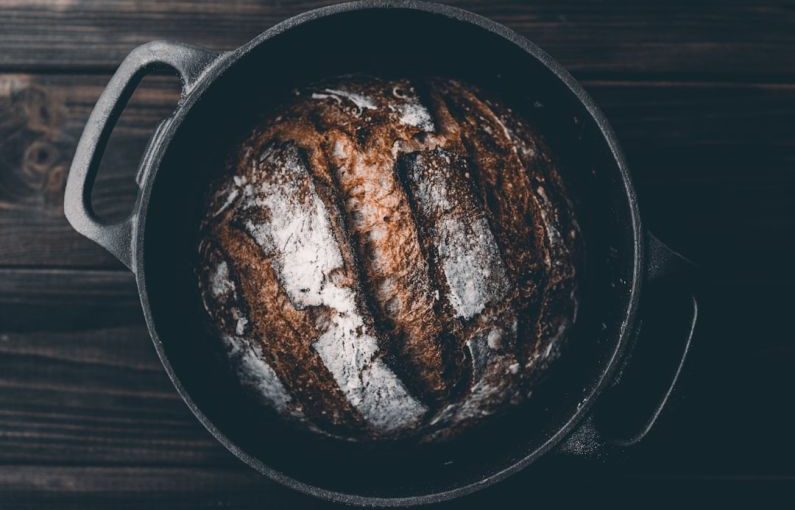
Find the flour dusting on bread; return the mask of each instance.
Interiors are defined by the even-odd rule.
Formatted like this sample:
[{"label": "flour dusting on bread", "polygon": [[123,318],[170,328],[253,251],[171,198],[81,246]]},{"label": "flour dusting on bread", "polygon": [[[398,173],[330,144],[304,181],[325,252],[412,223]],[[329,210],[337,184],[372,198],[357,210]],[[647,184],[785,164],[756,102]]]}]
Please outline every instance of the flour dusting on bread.
[{"label": "flour dusting on bread", "polygon": [[199,281],[206,310],[241,381],[278,412],[316,430],[339,437],[362,440],[409,437],[432,440],[448,438],[525,400],[542,372],[561,351],[576,316],[579,228],[551,153],[534,127],[493,98],[483,99],[481,90],[451,79],[395,80],[352,75],[305,87],[261,123],[230,161],[230,172],[213,185],[201,233]]}]

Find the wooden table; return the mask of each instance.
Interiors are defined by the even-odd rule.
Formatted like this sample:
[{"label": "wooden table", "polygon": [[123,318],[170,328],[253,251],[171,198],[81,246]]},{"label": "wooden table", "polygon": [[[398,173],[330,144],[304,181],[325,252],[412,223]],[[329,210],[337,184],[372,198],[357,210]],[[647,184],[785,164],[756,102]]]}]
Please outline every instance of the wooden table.
[{"label": "wooden table", "polygon": [[[795,4],[779,0],[702,2],[535,0],[531,2],[468,0],[456,4],[491,17],[529,37],[568,67],[604,108],[626,150],[647,223],[663,239],[698,262],[704,271],[701,323],[675,399],[645,443],[607,478],[600,495],[615,500],[614,488],[632,486],[627,502],[641,496],[676,497],[684,488],[748,493],[755,498],[795,497],[795,336],[791,322],[795,314],[795,25]],[[155,0],[0,0],[0,508],[94,508],[116,506],[156,508],[325,506],[281,488],[254,474],[216,443],[188,412],[162,371],[146,332],[132,276],[103,250],[76,234],[63,218],[63,186],[74,147],[93,104],[119,62],[135,45],[161,37],[222,49],[234,48],[278,21],[326,2]],[[153,126],[174,107],[178,86],[173,78],[147,77],[114,132],[95,197],[96,209],[114,218],[123,215],[132,204],[134,169]],[[592,474],[528,492],[533,480],[521,476],[463,502],[467,506],[595,489]]]}]

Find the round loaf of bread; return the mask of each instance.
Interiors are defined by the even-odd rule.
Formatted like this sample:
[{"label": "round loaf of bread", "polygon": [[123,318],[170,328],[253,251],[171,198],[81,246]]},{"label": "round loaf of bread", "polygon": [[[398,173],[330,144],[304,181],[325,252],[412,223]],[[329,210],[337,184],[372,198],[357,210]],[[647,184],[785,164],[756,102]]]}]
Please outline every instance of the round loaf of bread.
[{"label": "round loaf of bread", "polygon": [[499,102],[486,98],[478,89],[450,79],[390,80],[366,76],[346,76],[297,90],[292,100],[267,117],[239,148],[223,177],[212,185],[200,233],[198,279],[205,308],[241,382],[276,411],[313,430],[345,439],[366,440],[413,436],[425,440],[445,438],[528,398],[538,377],[558,354],[576,315],[579,230],[550,150],[533,127]]}]

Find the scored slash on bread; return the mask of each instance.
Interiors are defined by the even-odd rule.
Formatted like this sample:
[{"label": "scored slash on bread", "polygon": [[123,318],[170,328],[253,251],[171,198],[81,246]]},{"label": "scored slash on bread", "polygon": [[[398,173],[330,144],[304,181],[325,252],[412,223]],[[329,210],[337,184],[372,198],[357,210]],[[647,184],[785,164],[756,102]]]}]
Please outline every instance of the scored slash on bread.
[{"label": "scored slash on bread", "polygon": [[243,383],[258,390],[275,410],[324,433],[352,439],[416,436],[427,440],[448,437],[526,397],[542,369],[556,354],[576,315],[576,261],[579,248],[578,226],[548,148],[531,128],[498,102],[482,100],[477,90],[451,80],[434,79],[417,82],[350,76],[299,91],[293,101],[274,113],[243,143],[226,176],[214,184],[201,232],[199,282],[204,303],[215,329],[225,342]]},{"label": "scored slash on bread", "polygon": [[[573,206],[564,193],[564,188],[551,156],[551,152],[542,139],[529,125],[523,122],[507,108],[497,102],[479,100],[473,91],[455,81],[437,80],[438,97],[444,97],[445,107],[457,124],[464,126],[461,138],[477,168],[477,186],[494,230],[504,250],[504,259],[509,266],[520,296],[527,296],[527,300],[518,299],[519,335],[532,337],[538,341],[524,343],[522,358],[527,367],[549,363],[558,353],[560,342],[576,316],[577,305],[575,272],[579,227],[573,215]],[[525,382],[526,387],[534,381],[529,376]],[[534,372],[540,375],[542,366]]]}]

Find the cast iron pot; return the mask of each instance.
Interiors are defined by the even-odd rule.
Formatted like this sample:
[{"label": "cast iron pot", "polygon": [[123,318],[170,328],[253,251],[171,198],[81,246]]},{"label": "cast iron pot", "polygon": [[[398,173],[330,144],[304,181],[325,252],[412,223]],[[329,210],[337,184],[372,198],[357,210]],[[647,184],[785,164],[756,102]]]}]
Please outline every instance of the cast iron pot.
[{"label": "cast iron pot", "polygon": [[[181,397],[200,421],[226,448],[259,472],[290,487],[323,498],[357,504],[394,505],[440,501],[473,492],[522,469],[552,450],[612,454],[637,442],[649,431],[671,392],[687,352],[697,313],[686,262],[644,230],[627,166],[610,126],[587,93],[559,64],[532,43],[499,24],[460,9],[418,2],[362,1],[318,9],[284,21],[233,52],[220,53],[169,42],[153,42],[137,48],[124,60],[95,106],[77,148],[66,187],[65,214],[74,228],[112,253],[135,274],[145,318],[158,355]],[[569,346],[526,404],[447,444],[418,446],[411,444],[360,444],[324,439],[292,428],[248,400],[222,366],[223,360],[206,330],[194,273],[197,227],[208,179],[220,170],[233,144],[250,129],[258,117],[298,84],[326,77],[361,71],[385,75],[445,75],[472,82],[500,95],[515,111],[534,117],[558,156],[581,223],[585,246],[580,310]],[[91,193],[98,166],[113,126],[143,75],[157,68],[175,70],[182,80],[182,95],[174,113],[157,127],[141,160],[137,181],[140,191],[132,214],[121,222],[105,223],[92,212]]]}]

